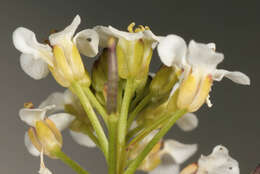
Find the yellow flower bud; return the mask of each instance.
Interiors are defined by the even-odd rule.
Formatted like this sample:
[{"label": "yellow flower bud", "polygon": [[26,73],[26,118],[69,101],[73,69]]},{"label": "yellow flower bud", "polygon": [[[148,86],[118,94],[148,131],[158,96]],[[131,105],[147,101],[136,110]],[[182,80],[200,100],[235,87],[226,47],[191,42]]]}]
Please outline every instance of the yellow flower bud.
[{"label": "yellow flower bud", "polygon": [[172,67],[162,66],[156,74],[151,83],[150,88],[150,92],[151,92],[153,96],[158,97],[162,97],[169,94],[171,90],[176,83],[178,79],[178,77],[176,73],[175,68]]}]

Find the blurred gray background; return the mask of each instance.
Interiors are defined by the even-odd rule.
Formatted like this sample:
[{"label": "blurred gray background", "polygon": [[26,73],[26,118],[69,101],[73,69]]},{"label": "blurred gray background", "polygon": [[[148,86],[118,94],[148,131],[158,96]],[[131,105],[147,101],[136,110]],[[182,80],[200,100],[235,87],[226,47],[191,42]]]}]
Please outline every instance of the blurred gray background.
[{"label": "blurred gray background", "polygon": [[[69,24],[76,14],[80,14],[82,21],[80,28],[92,27],[99,24],[113,26],[120,29],[125,29],[130,22],[134,21],[138,24],[148,25],[154,33],[161,35],[172,33],[180,35],[187,41],[194,39],[201,42],[216,42],[217,50],[224,53],[226,60],[218,67],[230,70],[239,70],[249,75],[252,82],[251,86],[239,86],[226,79],[219,83],[215,83],[211,95],[211,99],[214,105],[210,109],[205,106],[197,112],[200,121],[199,126],[195,131],[186,133],[174,128],[168,133],[167,137],[176,139],[184,143],[199,143],[199,152],[188,162],[194,162],[202,154],[209,154],[215,145],[222,144],[228,147],[232,156],[240,162],[241,173],[248,174],[260,161],[260,155],[259,151],[260,145],[259,85],[259,59],[260,22],[259,1],[219,0],[176,0],[148,1],[140,0],[136,1],[88,0],[68,0],[64,1],[54,0],[1,0],[0,10],[1,32],[1,59],[0,68],[1,86],[0,149],[0,173],[11,174],[36,174],[39,167],[39,158],[32,157],[26,150],[23,142],[25,129],[29,128],[19,120],[18,113],[24,102],[31,101],[37,105],[49,94],[57,90],[64,91],[49,75],[45,80],[34,81],[21,70],[19,63],[19,52],[12,46],[12,31],[19,26],[24,26],[34,30],[39,40],[46,39],[51,29],[62,29]],[[64,151],[94,174],[106,173],[106,168],[104,160],[100,152],[95,149],[90,149],[82,147],[73,142],[66,132],[65,134]],[[72,170],[57,160],[51,160],[46,158],[48,167],[56,174],[71,174]],[[156,53],[153,59],[152,70],[156,70],[161,64]],[[87,66],[89,70],[93,60],[88,60]]]}]

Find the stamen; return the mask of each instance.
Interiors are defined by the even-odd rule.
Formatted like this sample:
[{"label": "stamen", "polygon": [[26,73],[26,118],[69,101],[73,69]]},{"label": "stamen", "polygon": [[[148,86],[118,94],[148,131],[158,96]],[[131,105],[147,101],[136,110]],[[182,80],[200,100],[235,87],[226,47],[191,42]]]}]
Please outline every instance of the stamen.
[{"label": "stamen", "polygon": [[132,22],[132,23],[128,25],[127,29],[130,33],[134,33],[134,30],[133,29],[135,25],[135,22]]},{"label": "stamen", "polygon": [[149,26],[145,26],[145,30],[150,30],[150,27]]},{"label": "stamen", "polygon": [[32,102],[27,102],[25,103],[24,104],[24,108],[30,109],[34,108],[34,106]]}]

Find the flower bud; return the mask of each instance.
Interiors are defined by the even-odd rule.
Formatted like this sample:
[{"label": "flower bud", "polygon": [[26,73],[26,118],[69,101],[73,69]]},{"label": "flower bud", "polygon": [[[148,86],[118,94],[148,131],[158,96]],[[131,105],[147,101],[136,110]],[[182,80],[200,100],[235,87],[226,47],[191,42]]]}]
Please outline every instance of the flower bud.
[{"label": "flower bud", "polygon": [[140,113],[138,117],[137,122],[139,124],[143,124],[148,125],[152,123],[157,119],[158,119],[162,116],[165,116],[165,114],[167,111],[167,102],[156,102],[151,104],[142,111]]},{"label": "flower bud", "polygon": [[69,87],[71,83],[72,82],[77,81],[83,85],[85,86],[89,86],[91,82],[88,74],[85,70],[81,57],[77,48],[74,44],[71,49],[72,50],[65,50],[60,47],[56,44],[53,48],[54,58],[54,65],[53,67],[49,66],[49,68],[57,82],[61,85],[65,87]]},{"label": "flower bud", "polygon": [[98,60],[95,61],[92,70],[92,77],[91,75],[92,81],[92,85],[95,90],[99,92],[102,92],[104,88],[105,84],[106,82],[107,84],[108,76],[108,67],[107,63],[108,57],[108,49],[104,49],[101,55]]},{"label": "flower bud", "polygon": [[162,66],[156,74],[151,83],[150,88],[150,92],[151,92],[153,96],[157,97],[161,97],[169,94],[171,90],[175,84],[177,82],[178,78],[177,74],[174,68],[172,67]]},{"label": "flower bud", "polygon": [[90,122],[89,123],[89,124],[86,123],[81,121],[78,119],[76,120],[74,120],[70,126],[70,129],[76,132],[80,132],[86,134],[88,133],[86,132],[94,132],[94,130]]},{"label": "flower bud", "polygon": [[52,158],[56,158],[55,152],[56,153],[61,150],[62,146],[62,136],[60,132],[55,125],[50,119],[47,119],[43,121],[37,121],[35,125],[35,128],[31,127],[28,132],[28,135],[32,143],[37,149],[39,152],[43,150],[45,154]]}]

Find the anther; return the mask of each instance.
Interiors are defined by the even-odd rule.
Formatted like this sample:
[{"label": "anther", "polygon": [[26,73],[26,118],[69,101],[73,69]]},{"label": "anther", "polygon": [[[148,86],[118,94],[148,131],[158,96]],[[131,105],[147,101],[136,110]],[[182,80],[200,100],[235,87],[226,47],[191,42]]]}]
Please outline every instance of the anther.
[{"label": "anther", "polygon": [[34,107],[33,103],[31,102],[27,102],[25,103],[24,104],[24,108],[31,109]]},{"label": "anther", "polygon": [[130,33],[134,33],[134,30],[133,29],[135,25],[135,22],[132,22],[132,23],[128,25],[127,29]]}]

